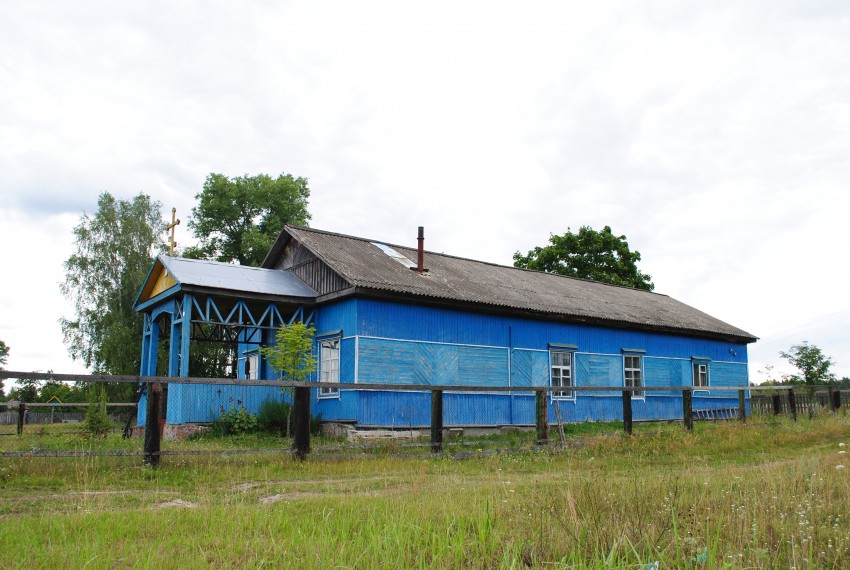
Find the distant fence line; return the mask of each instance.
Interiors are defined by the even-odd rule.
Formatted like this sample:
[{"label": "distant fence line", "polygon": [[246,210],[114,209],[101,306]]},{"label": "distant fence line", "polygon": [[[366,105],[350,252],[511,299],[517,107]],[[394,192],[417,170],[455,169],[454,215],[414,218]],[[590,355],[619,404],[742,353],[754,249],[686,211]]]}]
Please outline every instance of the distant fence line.
[{"label": "distant fence line", "polygon": [[807,386],[775,385],[760,385],[740,387],[711,386],[707,387],[690,385],[674,386],[640,386],[636,387],[616,386],[489,386],[374,383],[343,383],[254,379],[208,378],[169,376],[99,375],[69,374],[11,371],[0,370],[0,379],[19,379],[67,382],[124,383],[199,384],[294,388],[331,388],[365,390],[438,391],[487,392],[549,392],[566,390],[576,392],[675,392],[689,391],[694,392],[713,391],[740,392],[785,391],[789,389],[827,391],[836,390],[836,387],[827,385]]},{"label": "distant fence line", "polygon": [[[172,384],[273,387],[293,388],[292,413],[294,421],[292,453],[302,460],[310,453],[310,390],[315,388],[351,390],[370,390],[431,392],[430,444],[432,452],[443,452],[443,392],[479,392],[534,393],[536,443],[545,445],[549,439],[547,393],[568,391],[579,393],[602,392],[622,399],[622,425],[626,433],[632,434],[632,392],[651,392],[680,393],[682,401],[682,419],[685,429],[692,430],[694,419],[738,419],[745,422],[747,415],[747,397],[749,393],[750,413],[755,409],[766,414],[787,413],[795,421],[798,410],[807,409],[811,413],[816,405],[826,405],[836,412],[842,405],[842,392],[834,387],[825,385],[813,387],[775,386],[710,387],[686,385],[682,386],[480,386],[303,382],[222,378],[90,375],[8,371],[0,371],[0,378],[74,382],[120,382],[146,385],[147,400],[143,455],[147,464],[156,467],[162,455],[169,454],[161,450],[162,424],[161,417],[163,385]],[[694,392],[737,392],[738,405],[720,410],[693,410]],[[28,404],[19,402],[17,415],[19,435],[29,406],[77,406],[81,404]],[[556,406],[557,423],[563,444],[562,421]]]}]

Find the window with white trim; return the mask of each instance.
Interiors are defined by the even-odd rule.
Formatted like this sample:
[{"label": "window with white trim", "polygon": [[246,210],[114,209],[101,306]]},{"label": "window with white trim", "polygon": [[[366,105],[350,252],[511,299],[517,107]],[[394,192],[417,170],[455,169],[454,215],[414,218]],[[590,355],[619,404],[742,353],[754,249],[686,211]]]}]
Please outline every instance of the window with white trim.
[{"label": "window with white trim", "polygon": [[[642,360],[642,355],[638,354],[624,354],[624,387],[643,387]],[[641,398],[645,396],[645,391],[633,391],[631,394],[633,398]]]},{"label": "window with white trim", "polygon": [[[569,388],[573,387],[573,352],[564,350],[550,350],[550,384],[554,387],[562,387]],[[552,399],[565,399],[574,398],[574,391],[570,390],[556,390],[551,392]]]},{"label": "window with white trim", "polygon": [[695,360],[693,363],[693,387],[709,387],[709,370],[708,361],[701,361]]},{"label": "window with white trim", "polygon": [[[320,382],[325,382],[338,383],[340,378],[339,369],[339,350],[340,338],[333,338],[320,341]],[[319,395],[338,395],[340,390],[336,387],[323,388],[319,389]]]},{"label": "window with white trim", "polygon": [[246,353],[245,372],[245,379],[255,380],[259,378],[259,374],[260,360],[259,353],[256,352]]}]

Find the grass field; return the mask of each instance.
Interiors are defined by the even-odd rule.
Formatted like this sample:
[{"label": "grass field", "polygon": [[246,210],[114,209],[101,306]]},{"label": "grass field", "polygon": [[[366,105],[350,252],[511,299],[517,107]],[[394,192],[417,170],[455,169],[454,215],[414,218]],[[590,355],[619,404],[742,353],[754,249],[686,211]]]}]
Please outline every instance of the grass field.
[{"label": "grass field", "polygon": [[[279,455],[167,456],[158,471],[140,466],[139,457],[4,458],[0,464],[0,568],[260,568],[650,568],[657,560],[659,568],[833,568],[850,566],[850,462],[841,444],[850,444],[850,416],[829,414],[796,422],[698,424],[690,435],[678,425],[651,425],[628,438],[616,432],[585,437],[568,449],[518,452],[469,458],[378,456],[337,460],[313,459],[300,463]],[[140,441],[123,442],[117,437],[95,442],[63,435],[64,447],[139,450]],[[59,446],[49,435],[0,438],[2,451]],[[216,446],[232,448],[232,440],[202,440],[168,447]]]}]

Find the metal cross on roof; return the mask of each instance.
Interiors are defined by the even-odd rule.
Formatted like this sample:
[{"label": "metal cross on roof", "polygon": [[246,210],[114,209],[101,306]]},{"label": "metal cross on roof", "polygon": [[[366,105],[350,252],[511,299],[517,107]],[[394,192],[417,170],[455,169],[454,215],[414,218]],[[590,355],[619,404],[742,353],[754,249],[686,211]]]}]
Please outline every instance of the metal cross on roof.
[{"label": "metal cross on roof", "polygon": [[171,235],[169,237],[169,247],[170,255],[174,257],[174,251],[177,244],[175,240],[175,227],[180,224],[180,220],[176,218],[176,208],[172,208],[172,222],[165,227],[166,231],[171,231]]}]

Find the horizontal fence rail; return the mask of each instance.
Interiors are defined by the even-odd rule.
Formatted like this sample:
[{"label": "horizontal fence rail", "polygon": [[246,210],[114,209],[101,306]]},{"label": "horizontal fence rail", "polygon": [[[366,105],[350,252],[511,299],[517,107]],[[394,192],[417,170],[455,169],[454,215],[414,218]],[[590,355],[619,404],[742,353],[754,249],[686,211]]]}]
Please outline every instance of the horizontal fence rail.
[{"label": "horizontal fence rail", "polygon": [[[472,392],[551,392],[555,391],[588,392],[679,392],[683,391],[704,392],[712,391],[739,392],[743,391],[752,392],[786,391],[792,386],[786,385],[759,385],[742,387],[685,385],[679,386],[544,386],[491,386],[371,383],[345,383],[251,379],[179,377],[175,376],[89,375],[10,371],[0,371],[0,379],[38,380],[64,382],[127,383],[161,383],[242,386],[297,388],[301,387],[364,390],[427,391],[434,390]],[[795,389],[806,389],[827,390],[831,387],[827,385],[797,387]]]},{"label": "horizontal fence rail", "polygon": [[[430,447],[432,453],[445,453],[457,431],[464,432],[454,424],[445,424],[447,394],[459,394],[452,398],[465,398],[464,394],[498,394],[533,397],[532,423],[512,420],[502,428],[530,430],[538,447],[550,443],[550,413],[554,412],[560,446],[568,446],[562,415],[562,405],[574,402],[577,395],[601,395],[622,400],[622,412],[613,413],[622,420],[624,432],[631,435],[633,427],[633,401],[642,400],[645,393],[681,399],[680,418],[686,430],[691,431],[696,420],[747,420],[748,415],[755,413],[765,416],[785,414],[796,421],[798,412],[808,412],[810,418],[818,408],[828,408],[834,412],[840,409],[847,394],[834,386],[683,386],[482,386],[425,384],[298,382],[276,379],[271,380],[158,376],[60,374],[36,372],[0,371],[0,379],[96,383],[131,383],[139,386],[137,396],[144,392],[144,408],[137,410],[137,403],[107,403],[107,407],[127,409],[125,436],[132,432],[131,422],[137,417],[145,420],[143,449],[139,451],[67,451],[59,450],[1,451],[0,457],[142,456],[146,464],[156,467],[162,457],[173,455],[238,455],[250,453],[284,453],[286,449],[204,450],[161,450],[165,422],[164,411],[168,400],[165,396],[169,385],[202,385],[212,387],[208,407],[225,412],[222,398],[230,394],[230,405],[242,392],[227,390],[231,388],[271,387],[291,390],[285,428],[286,435],[293,438],[290,453],[302,460],[311,452],[310,390],[319,389],[320,396],[330,390],[392,392],[430,394],[430,408],[420,400],[423,409],[415,410],[417,419],[430,417],[430,441],[425,443],[394,444],[398,448]],[[75,414],[69,421],[80,423],[86,413],[63,412],[69,408],[86,409],[91,403],[48,403],[0,402],[8,411],[0,413],[0,420],[17,420],[17,435],[22,435],[24,423],[52,423],[64,414]],[[419,420],[413,421],[414,410],[391,412],[398,415],[390,430],[396,433],[409,429],[411,436],[428,434],[427,428]],[[325,453],[342,449],[369,452],[370,444],[337,448],[323,447]],[[671,419],[671,402],[677,406],[676,400],[667,400],[667,417],[648,417],[645,410],[641,419]],[[476,444],[484,447],[493,443],[479,440]],[[706,407],[712,396],[721,400]],[[609,398],[606,410],[610,417],[612,408]],[[226,395],[214,401],[213,392]],[[344,424],[348,420],[328,420]]]}]

